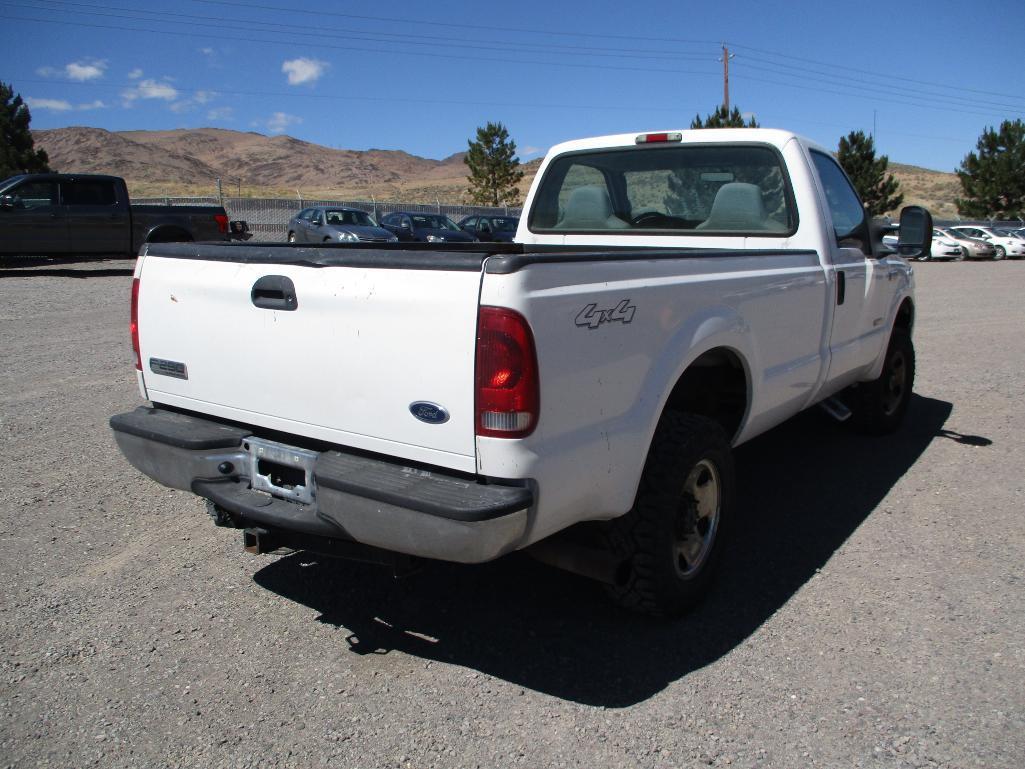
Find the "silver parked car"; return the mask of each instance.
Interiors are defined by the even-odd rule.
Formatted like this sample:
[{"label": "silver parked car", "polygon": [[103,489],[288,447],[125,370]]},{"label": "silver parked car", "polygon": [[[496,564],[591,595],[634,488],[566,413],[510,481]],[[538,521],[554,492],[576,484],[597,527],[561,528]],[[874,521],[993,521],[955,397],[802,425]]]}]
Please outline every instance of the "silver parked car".
[{"label": "silver parked car", "polygon": [[993,245],[983,240],[971,237],[948,227],[938,228],[942,232],[944,236],[956,242],[959,246],[965,259],[993,259],[996,255],[996,250]]},{"label": "silver parked car", "polygon": [[311,207],[303,210],[288,222],[287,241],[294,243],[396,242],[397,238],[394,234],[378,226],[371,215],[359,209],[332,207]]}]

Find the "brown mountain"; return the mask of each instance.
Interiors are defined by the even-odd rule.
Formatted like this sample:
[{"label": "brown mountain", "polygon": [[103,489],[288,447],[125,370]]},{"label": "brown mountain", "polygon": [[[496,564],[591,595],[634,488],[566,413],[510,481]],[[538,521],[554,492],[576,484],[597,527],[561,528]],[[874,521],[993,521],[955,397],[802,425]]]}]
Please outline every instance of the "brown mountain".
[{"label": "brown mountain", "polygon": [[[240,188],[243,196],[294,196],[298,188],[305,198],[401,200],[407,202],[463,203],[466,180],[465,153],[459,152],[441,160],[422,158],[402,151],[373,149],[362,151],[329,148],[283,135],[273,136],[215,128],[113,132],[84,126],[34,131],[35,144],[48,152],[52,167],[63,172],[109,173],[125,177],[132,194],[138,197],[160,195],[211,195],[216,193],[216,178],[221,178],[226,195]],[[960,190],[956,175],[892,162],[890,168],[901,183],[906,203],[924,204],[938,217],[956,217],[954,200]],[[540,158],[524,164],[525,177],[520,186],[523,197],[540,164]]]}]

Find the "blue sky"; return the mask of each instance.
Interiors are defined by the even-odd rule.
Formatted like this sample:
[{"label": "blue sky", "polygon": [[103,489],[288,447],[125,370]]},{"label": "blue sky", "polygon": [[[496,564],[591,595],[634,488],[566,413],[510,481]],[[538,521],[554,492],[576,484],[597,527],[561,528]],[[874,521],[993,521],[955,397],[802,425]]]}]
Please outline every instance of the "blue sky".
[{"label": "blue sky", "polygon": [[795,0],[781,8],[766,2],[706,3],[517,2],[506,5],[440,0],[430,3],[354,3],[216,0],[132,3],[125,0],[0,0],[0,77],[31,103],[34,129],[84,125],[116,130],[216,127],[285,134],[332,147],[399,149],[435,159],[463,150],[477,127],[490,120],[506,124],[524,160],[539,156],[553,143],[583,136],[687,126],[696,113],[707,114],[723,100],[721,43],[730,46],[730,101],[765,126],[793,129],[832,149],[850,129],[874,130],[878,150],[895,161],[950,171],[958,165],[985,127],[1025,116],[1025,3],[869,2],[843,4]]}]

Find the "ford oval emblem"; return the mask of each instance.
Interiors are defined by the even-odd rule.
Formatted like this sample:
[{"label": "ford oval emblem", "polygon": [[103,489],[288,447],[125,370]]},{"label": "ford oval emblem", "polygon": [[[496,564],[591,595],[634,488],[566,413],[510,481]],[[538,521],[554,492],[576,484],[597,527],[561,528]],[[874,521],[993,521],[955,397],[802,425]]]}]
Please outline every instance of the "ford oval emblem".
[{"label": "ford oval emblem", "polygon": [[409,409],[411,414],[420,421],[430,424],[443,424],[449,420],[449,413],[445,408],[435,403],[423,401],[419,401],[410,404]]}]

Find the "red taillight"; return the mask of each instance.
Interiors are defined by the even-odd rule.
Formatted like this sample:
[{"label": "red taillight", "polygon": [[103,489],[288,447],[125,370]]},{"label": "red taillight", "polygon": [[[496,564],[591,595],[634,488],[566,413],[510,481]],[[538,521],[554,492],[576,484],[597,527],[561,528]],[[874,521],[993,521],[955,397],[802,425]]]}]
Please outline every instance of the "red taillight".
[{"label": "red taillight", "polygon": [[482,306],[479,311],[476,356],[476,435],[490,437],[521,438],[530,434],[536,426],[539,412],[539,382],[537,360],[532,332],[525,318],[513,310],[498,307]]},{"label": "red taillight", "polygon": [[227,215],[223,214],[215,214],[214,218],[218,226],[219,231],[222,233],[228,233],[229,220]]},{"label": "red taillight", "polygon": [[130,330],[132,345],[135,357],[135,366],[137,370],[142,370],[141,359],[139,336],[138,311],[138,299],[140,284],[140,278],[133,278],[131,294],[131,309]]},{"label": "red taillight", "polygon": [[652,143],[678,142],[682,141],[682,133],[678,132],[660,132],[658,133],[651,133],[638,135],[635,139],[635,143],[639,144]]}]

